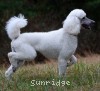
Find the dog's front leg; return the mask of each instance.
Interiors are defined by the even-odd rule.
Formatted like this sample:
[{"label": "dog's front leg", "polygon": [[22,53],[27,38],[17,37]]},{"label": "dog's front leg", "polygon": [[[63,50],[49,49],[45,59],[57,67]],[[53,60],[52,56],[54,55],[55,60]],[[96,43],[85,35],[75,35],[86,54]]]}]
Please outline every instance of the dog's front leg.
[{"label": "dog's front leg", "polygon": [[71,61],[67,64],[67,67],[72,65],[76,63],[77,61],[77,59],[73,54],[69,60]]},{"label": "dog's front leg", "polygon": [[66,72],[67,65],[67,61],[64,59],[59,58],[58,61],[58,65],[59,75],[60,77],[65,76]]}]

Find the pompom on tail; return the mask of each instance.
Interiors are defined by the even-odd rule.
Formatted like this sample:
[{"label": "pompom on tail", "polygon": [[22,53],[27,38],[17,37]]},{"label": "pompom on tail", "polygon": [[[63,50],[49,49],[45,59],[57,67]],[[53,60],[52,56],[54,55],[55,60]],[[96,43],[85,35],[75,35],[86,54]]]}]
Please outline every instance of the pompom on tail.
[{"label": "pompom on tail", "polygon": [[16,38],[20,35],[20,29],[26,26],[27,24],[27,18],[26,20],[22,14],[19,14],[18,17],[15,16],[8,20],[6,26],[6,28],[5,28],[10,39],[12,40]]}]

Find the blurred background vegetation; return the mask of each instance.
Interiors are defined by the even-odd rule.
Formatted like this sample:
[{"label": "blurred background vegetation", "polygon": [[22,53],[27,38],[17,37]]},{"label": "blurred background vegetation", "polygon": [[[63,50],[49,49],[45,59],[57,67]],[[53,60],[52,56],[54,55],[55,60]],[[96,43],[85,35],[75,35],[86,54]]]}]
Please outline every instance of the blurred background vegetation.
[{"label": "blurred background vegetation", "polygon": [[[11,17],[19,14],[20,13],[24,14],[25,16],[28,20],[28,26],[23,29],[22,28],[22,32],[27,32],[25,31],[32,32],[30,31],[34,32],[51,31],[51,30],[58,29],[62,27],[62,23],[70,11],[76,8],[80,8],[84,10],[87,14],[88,17],[96,21],[96,24],[94,29],[93,30],[95,31],[93,31],[82,29],[81,32],[78,37],[79,39],[79,43],[76,54],[77,53],[80,54],[82,56],[86,56],[87,54],[96,53],[100,54],[100,9],[100,0],[0,0],[0,64],[4,63],[6,64],[8,63],[8,59],[7,54],[11,49],[10,48],[10,44],[11,40],[8,37],[5,31],[5,29],[6,21]],[[39,60],[41,61],[45,58],[39,54],[39,55],[36,60]]]}]

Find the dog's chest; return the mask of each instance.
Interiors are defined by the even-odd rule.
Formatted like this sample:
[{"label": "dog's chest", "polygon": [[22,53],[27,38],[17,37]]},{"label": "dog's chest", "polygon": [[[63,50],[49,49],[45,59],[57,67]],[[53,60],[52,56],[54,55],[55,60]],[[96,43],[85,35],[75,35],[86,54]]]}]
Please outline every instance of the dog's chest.
[{"label": "dog's chest", "polygon": [[77,37],[75,36],[70,36],[68,40],[67,39],[67,43],[66,41],[65,44],[63,48],[62,47],[63,55],[68,56],[66,55],[70,55],[70,56],[74,54],[76,50],[77,46]]},{"label": "dog's chest", "polygon": [[77,37],[76,36],[68,35],[70,36],[66,45],[67,45],[68,49],[73,49],[71,50],[75,51],[77,47]]}]

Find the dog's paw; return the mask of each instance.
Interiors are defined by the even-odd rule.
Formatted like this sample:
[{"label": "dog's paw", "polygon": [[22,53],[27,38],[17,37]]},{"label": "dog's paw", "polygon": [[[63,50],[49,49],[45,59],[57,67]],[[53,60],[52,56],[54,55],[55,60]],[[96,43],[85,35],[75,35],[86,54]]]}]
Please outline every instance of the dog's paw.
[{"label": "dog's paw", "polygon": [[5,73],[5,78],[6,76],[7,80],[9,80],[13,77],[11,75],[7,70]]},{"label": "dog's paw", "polygon": [[8,55],[9,58],[12,58],[13,57],[15,53],[13,52],[9,52]]}]

